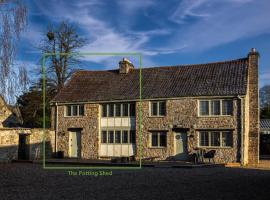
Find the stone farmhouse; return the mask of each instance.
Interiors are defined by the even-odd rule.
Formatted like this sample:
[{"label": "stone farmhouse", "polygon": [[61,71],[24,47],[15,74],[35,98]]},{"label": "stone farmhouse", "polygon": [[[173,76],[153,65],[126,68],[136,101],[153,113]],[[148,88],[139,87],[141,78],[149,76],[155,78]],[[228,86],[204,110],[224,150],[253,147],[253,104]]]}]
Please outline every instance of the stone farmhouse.
[{"label": "stone farmhouse", "polygon": [[239,162],[243,164],[258,163],[259,157],[259,107],[258,84],[258,66],[259,53],[253,48],[246,58],[205,64],[170,66],[138,69],[134,67],[132,63],[126,59],[119,62],[119,69],[104,71],[77,71],[51,103],[52,109],[52,126],[56,134],[56,150],[63,152],[65,157],[72,157],[84,159],[102,159],[134,156],[137,160],[141,155],[143,159],[152,158],[159,160],[186,160],[195,148],[216,149],[215,162]]}]

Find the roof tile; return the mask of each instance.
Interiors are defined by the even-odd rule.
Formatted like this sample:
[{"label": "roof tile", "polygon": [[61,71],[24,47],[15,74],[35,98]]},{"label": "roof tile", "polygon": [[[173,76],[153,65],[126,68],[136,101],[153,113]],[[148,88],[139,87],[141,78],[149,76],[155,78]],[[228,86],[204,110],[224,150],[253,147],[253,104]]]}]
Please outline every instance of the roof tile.
[{"label": "roof tile", "polygon": [[[248,59],[246,58],[236,60],[204,64],[190,65],[183,65],[162,67],[142,68],[142,99],[159,98],[183,97],[192,96],[217,96],[240,95],[246,94],[248,66]],[[53,100],[52,102],[104,101],[121,100],[132,100],[139,99],[140,95],[140,69],[135,69],[126,74],[119,74],[119,70],[97,71],[79,71],[74,74],[71,79]]]}]

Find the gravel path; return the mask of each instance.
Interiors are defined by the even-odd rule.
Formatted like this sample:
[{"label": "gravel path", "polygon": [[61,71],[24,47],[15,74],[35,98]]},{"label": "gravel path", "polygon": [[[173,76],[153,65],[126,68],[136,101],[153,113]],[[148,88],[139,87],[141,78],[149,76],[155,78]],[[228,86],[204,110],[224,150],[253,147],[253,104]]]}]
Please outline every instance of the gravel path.
[{"label": "gravel path", "polygon": [[[237,199],[241,200],[254,199],[270,199],[270,170],[258,170],[234,168],[207,168],[185,169],[163,168],[146,168],[139,170],[112,171],[112,176],[95,176],[91,175],[83,176],[70,176],[66,170],[43,170],[41,165],[35,164],[11,163],[13,164],[0,164],[0,200],[10,199],[14,200],[19,199],[35,200],[48,199],[52,200],[57,199],[89,199],[93,200],[98,199],[125,199],[129,200],[138,199],[147,199],[151,200],[166,199],[170,200],[175,199],[180,200],[197,199],[195,200],[225,199],[232,200]],[[87,170],[87,173],[93,173],[93,171]]]}]

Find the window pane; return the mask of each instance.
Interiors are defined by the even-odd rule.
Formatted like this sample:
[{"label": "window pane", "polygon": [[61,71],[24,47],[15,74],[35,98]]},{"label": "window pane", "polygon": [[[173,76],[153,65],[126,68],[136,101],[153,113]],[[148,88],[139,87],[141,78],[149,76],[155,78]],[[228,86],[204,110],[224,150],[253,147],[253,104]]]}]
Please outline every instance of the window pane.
[{"label": "window pane", "polygon": [[158,106],[157,102],[151,102],[151,115],[153,116],[157,116],[157,106]]},{"label": "window pane", "polygon": [[222,114],[225,115],[232,115],[233,113],[233,104],[232,100],[223,100],[222,103]]},{"label": "window pane", "polygon": [[101,142],[103,143],[107,143],[107,131],[102,131],[102,137]]},{"label": "window pane", "polygon": [[152,138],[151,142],[152,140],[152,145],[153,147],[157,147],[158,145],[158,133],[152,133],[151,136],[152,136],[151,140]]},{"label": "window pane", "polygon": [[222,132],[222,146],[232,146],[233,142],[232,132],[228,131],[224,132]]},{"label": "window pane", "polygon": [[200,109],[199,107],[200,111],[200,115],[202,116],[209,115],[209,102],[207,101],[200,101]]},{"label": "window pane", "polygon": [[136,114],[135,110],[136,108],[135,103],[131,103],[130,106],[130,116],[135,116],[135,112]]},{"label": "window pane", "polygon": [[218,100],[215,100],[211,101],[211,115],[220,115],[220,101]]},{"label": "window pane", "polygon": [[109,117],[113,117],[114,115],[114,104],[109,104],[108,107],[109,107],[108,110],[108,115]]},{"label": "window pane", "polygon": [[71,116],[71,106],[66,106],[66,116]]},{"label": "window pane", "polygon": [[115,143],[121,143],[121,131],[115,131]]},{"label": "window pane", "polygon": [[107,117],[107,104],[103,104],[102,107],[102,117]]},{"label": "window pane", "polygon": [[130,130],[130,143],[131,143],[135,144],[136,142],[136,131],[134,130]]},{"label": "window pane", "polygon": [[78,106],[77,105],[73,105],[72,108],[72,116],[77,116],[78,114]]},{"label": "window pane", "polygon": [[115,107],[115,116],[120,117],[121,115],[121,104],[116,104]]},{"label": "window pane", "polygon": [[209,133],[207,132],[201,132],[199,133],[200,137],[200,146],[209,146]]},{"label": "window pane", "polygon": [[114,131],[109,131],[109,138],[107,139],[109,139],[108,143],[114,143]]},{"label": "window pane", "polygon": [[128,143],[128,131],[122,131],[122,143]]},{"label": "window pane", "polygon": [[166,102],[159,102],[159,115],[161,116],[165,116],[166,112]]},{"label": "window pane", "polygon": [[166,147],[167,142],[166,133],[162,132],[160,134],[160,145],[158,146],[165,147]]},{"label": "window pane", "polygon": [[80,116],[84,116],[84,105],[79,105],[79,114]]},{"label": "window pane", "polygon": [[220,146],[220,132],[211,132],[211,146]]},{"label": "window pane", "polygon": [[125,104],[127,103],[123,104],[122,103],[123,111],[123,116],[128,116],[128,105],[130,104]]}]

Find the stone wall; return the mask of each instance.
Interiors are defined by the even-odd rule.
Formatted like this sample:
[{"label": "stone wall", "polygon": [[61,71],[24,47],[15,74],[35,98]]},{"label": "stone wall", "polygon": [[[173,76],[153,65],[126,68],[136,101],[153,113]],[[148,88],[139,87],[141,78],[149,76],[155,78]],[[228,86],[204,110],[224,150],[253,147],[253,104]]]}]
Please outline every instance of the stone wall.
[{"label": "stone wall", "polygon": [[[159,159],[171,159],[174,155],[174,133],[175,131],[172,127],[176,126],[182,128],[188,129],[188,151],[192,152],[194,148],[198,147],[199,138],[198,133],[200,129],[213,129],[217,130],[228,129],[233,130],[233,147],[231,148],[226,147],[214,148],[208,148],[208,150],[212,149],[216,150],[215,160],[218,162],[239,162],[240,146],[239,148],[240,140],[240,132],[238,128],[240,119],[238,107],[239,100],[235,98],[233,102],[234,111],[233,116],[207,117],[198,117],[198,99],[194,98],[181,98],[173,100],[167,100],[166,107],[167,112],[165,117],[153,117],[149,116],[149,111],[150,101],[143,101],[142,104],[142,145],[142,158],[153,157],[159,157]],[[150,147],[150,134],[152,130],[167,131],[167,148],[156,148]],[[137,113],[136,120],[137,128],[136,126],[137,134],[137,147],[139,143],[140,103],[136,103],[136,109]],[[137,160],[139,157],[139,151],[137,151]]]},{"label": "stone wall", "polygon": [[[165,117],[153,117],[149,116],[149,111],[150,101],[142,101],[142,108],[142,156],[143,158],[154,157],[158,157],[163,160],[173,158],[174,154],[174,135],[175,129],[171,128],[175,126],[188,129],[188,151],[192,152],[198,145],[199,140],[198,133],[200,129],[232,130],[233,134],[233,147],[225,147],[215,148],[216,152],[215,162],[239,162],[240,146],[240,132],[239,128],[241,120],[239,114],[239,100],[234,97],[233,104],[234,112],[232,116],[208,117],[198,117],[198,99],[194,98],[180,98],[166,101],[166,108],[167,112]],[[85,104],[85,116],[79,117],[64,117],[65,105],[58,106],[57,144],[57,151],[64,151],[64,156],[68,158],[69,152],[69,148],[68,144],[69,140],[69,130],[74,129],[81,129],[81,143],[81,156],[85,159],[94,159],[98,158],[99,146],[99,135],[100,119],[99,104]],[[150,147],[150,134],[152,130],[167,131],[167,148],[156,148]],[[136,158],[139,159],[139,127],[140,103],[136,102],[136,141],[137,147],[136,154]],[[208,148],[209,150],[213,148]]]},{"label": "stone wall", "polygon": [[249,143],[248,150],[248,163],[251,164],[257,164],[259,161],[259,95],[258,74],[258,62],[259,56],[258,52],[256,52],[254,48],[248,55],[249,61],[248,84],[249,106],[249,136],[248,145]]},{"label": "stone wall", "polygon": [[[0,128],[0,160],[14,160],[18,159],[19,140],[19,136],[20,134],[24,134],[29,135],[29,156],[30,160],[39,159],[43,158],[42,157],[43,143],[42,144],[43,138],[43,129],[37,129],[9,128]],[[52,152],[54,152],[55,145],[54,135],[54,131],[46,130],[45,131],[45,141],[46,147],[45,147],[47,159],[52,157]]]},{"label": "stone wall", "polygon": [[99,104],[85,104],[85,116],[77,117],[65,117],[64,113],[65,111],[65,105],[58,106],[58,111],[57,116],[58,114],[57,137],[57,151],[63,151],[66,158],[69,154],[69,148],[68,144],[69,140],[69,130],[74,129],[81,129],[81,157],[86,159],[90,159],[90,158],[94,159],[98,158],[99,136]]}]

